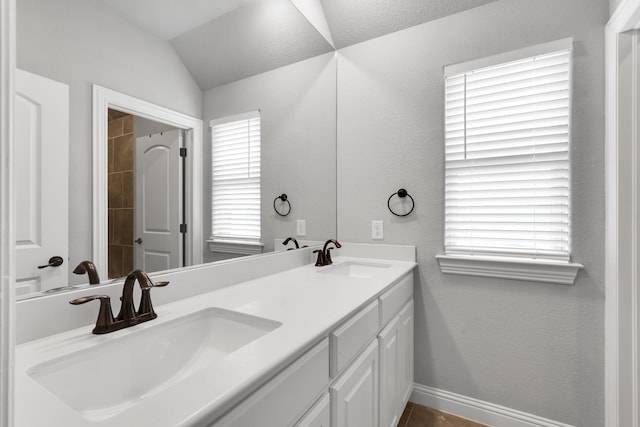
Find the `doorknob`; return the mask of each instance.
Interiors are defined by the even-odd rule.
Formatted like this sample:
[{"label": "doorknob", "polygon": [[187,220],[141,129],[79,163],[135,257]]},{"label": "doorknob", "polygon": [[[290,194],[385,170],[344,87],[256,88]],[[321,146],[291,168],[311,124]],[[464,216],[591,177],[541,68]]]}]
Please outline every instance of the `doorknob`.
[{"label": "doorknob", "polygon": [[57,267],[63,264],[63,258],[59,256],[54,256],[49,259],[48,264],[44,265],[38,266],[38,269],[41,269],[49,267]]},{"label": "doorknob", "polygon": [[138,244],[142,244],[142,242],[143,242],[141,238],[137,238],[134,242]]}]

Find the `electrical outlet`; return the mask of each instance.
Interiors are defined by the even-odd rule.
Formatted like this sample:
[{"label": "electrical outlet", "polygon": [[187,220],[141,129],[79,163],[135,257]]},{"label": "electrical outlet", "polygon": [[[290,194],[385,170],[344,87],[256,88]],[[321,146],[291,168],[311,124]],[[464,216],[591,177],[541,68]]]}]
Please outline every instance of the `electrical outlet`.
[{"label": "electrical outlet", "polygon": [[372,221],[372,234],[371,238],[375,240],[383,240],[383,221],[381,220],[376,220]]},{"label": "electrical outlet", "polygon": [[304,220],[297,220],[297,230],[296,232],[297,236],[305,236],[306,234],[306,221]]}]

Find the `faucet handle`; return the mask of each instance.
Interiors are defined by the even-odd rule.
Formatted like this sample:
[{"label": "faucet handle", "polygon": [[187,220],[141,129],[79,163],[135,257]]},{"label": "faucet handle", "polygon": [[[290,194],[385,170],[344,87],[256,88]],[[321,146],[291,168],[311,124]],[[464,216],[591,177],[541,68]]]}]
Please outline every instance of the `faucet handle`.
[{"label": "faucet handle", "polygon": [[322,250],[314,250],[313,253],[318,253],[317,259],[315,265],[316,266],[324,266],[325,264],[325,260],[324,251]]},{"label": "faucet handle", "polygon": [[141,295],[139,307],[137,313],[138,318],[142,317],[154,319],[158,316],[154,311],[151,299],[150,290],[155,287],[162,287],[166,286],[171,282],[165,281],[154,283],[150,280],[144,284],[141,283],[142,294]]},{"label": "faucet handle", "polygon": [[105,295],[92,295],[90,296],[80,297],[70,301],[68,302],[73,305],[78,305],[86,303],[90,301],[96,300],[100,300],[101,302],[105,300],[110,301],[110,297]]},{"label": "faucet handle", "polygon": [[336,249],[333,247],[328,247],[325,254],[325,265],[329,265],[332,264],[332,260],[330,252],[331,250]]},{"label": "faucet handle", "polygon": [[110,302],[110,297],[106,295],[92,295],[74,299],[68,302],[73,305],[78,305],[86,303],[95,300],[100,300],[100,307],[96,324],[92,332],[95,334],[103,334],[111,331],[114,320]]},{"label": "faucet handle", "polygon": [[145,284],[140,283],[140,286],[142,290],[146,290],[150,289],[154,287],[164,287],[166,286],[171,282],[167,281],[163,281],[154,283],[149,280],[149,282]]}]

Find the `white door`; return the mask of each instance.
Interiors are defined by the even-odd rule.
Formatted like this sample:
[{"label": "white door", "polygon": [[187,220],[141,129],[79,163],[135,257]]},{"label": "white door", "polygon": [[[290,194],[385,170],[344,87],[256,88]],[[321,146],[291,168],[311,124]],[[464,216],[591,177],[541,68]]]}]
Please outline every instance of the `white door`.
[{"label": "white door", "polygon": [[[68,285],[68,229],[69,97],[68,85],[20,70],[16,70],[15,125],[16,262],[16,295],[20,296]],[[61,257],[62,265],[40,268],[48,264],[53,257]]]},{"label": "white door", "polygon": [[182,167],[180,159],[180,148],[182,144],[182,130],[174,130],[153,135],[136,138],[135,163],[135,188],[134,267],[149,272],[175,268],[182,265],[182,237],[180,230],[182,204],[180,190],[182,186]]}]

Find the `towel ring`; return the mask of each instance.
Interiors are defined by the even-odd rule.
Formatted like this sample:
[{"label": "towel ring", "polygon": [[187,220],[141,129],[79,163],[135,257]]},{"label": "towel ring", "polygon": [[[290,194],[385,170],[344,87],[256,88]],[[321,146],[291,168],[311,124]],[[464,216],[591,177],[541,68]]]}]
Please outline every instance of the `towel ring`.
[{"label": "towel ring", "polygon": [[[288,196],[284,193],[279,196],[278,196],[274,199],[273,204],[274,209],[277,214],[284,217],[289,215],[291,211],[291,204],[289,200],[288,201]],[[288,209],[286,213],[282,213],[277,209],[276,204],[277,200],[281,200],[283,203],[286,202],[288,206]]]},{"label": "towel ring", "polygon": [[[412,213],[415,207],[415,202],[411,195],[410,196],[406,189],[402,188],[395,193],[391,194],[391,195],[388,199],[387,205],[390,212],[397,216],[402,217],[407,216]],[[404,198],[408,196],[411,201],[411,208],[408,213],[403,214],[399,214],[393,211],[390,205],[390,204],[391,199],[396,195],[400,198]]]}]

